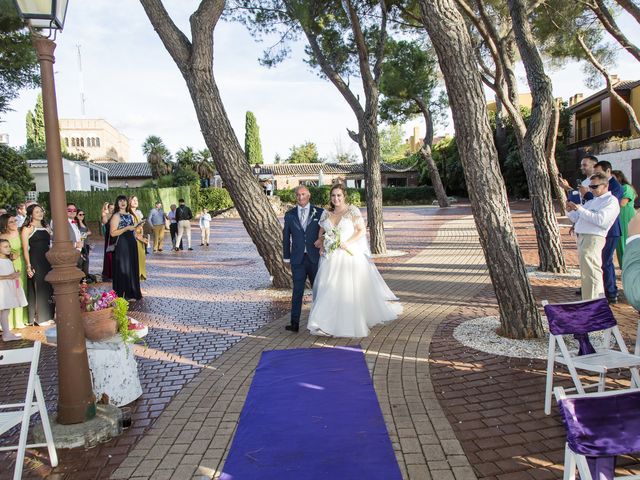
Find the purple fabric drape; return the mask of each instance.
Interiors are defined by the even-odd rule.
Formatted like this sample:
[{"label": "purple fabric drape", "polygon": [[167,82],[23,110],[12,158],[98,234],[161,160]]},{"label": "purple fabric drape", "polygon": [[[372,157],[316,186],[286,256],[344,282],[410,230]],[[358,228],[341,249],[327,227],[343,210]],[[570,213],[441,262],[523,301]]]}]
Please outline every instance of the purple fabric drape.
[{"label": "purple fabric drape", "polygon": [[600,480],[614,478],[615,455],[629,454],[640,451],[640,391],[630,391],[610,396],[591,396],[563,399],[558,402],[561,415],[567,431],[567,441],[572,451],[592,458],[588,458],[590,468],[595,479]]},{"label": "purple fabric drape", "polygon": [[555,335],[580,334],[585,334],[591,332],[610,328],[616,325],[616,321],[606,298],[600,298],[594,300],[565,304],[549,304],[544,306],[545,313],[548,319],[550,332]]}]

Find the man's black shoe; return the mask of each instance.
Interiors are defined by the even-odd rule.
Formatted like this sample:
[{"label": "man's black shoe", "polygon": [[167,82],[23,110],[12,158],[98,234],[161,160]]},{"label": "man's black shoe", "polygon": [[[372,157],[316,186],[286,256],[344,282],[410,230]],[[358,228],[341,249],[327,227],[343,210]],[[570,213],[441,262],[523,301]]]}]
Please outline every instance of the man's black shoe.
[{"label": "man's black shoe", "polygon": [[299,325],[287,325],[286,324],[285,329],[289,331],[296,332],[296,334],[299,330]]},{"label": "man's black shoe", "polygon": [[189,247],[188,249],[189,251],[193,251],[193,248]]},{"label": "man's black shoe", "polygon": [[581,296],[582,292],[580,287],[579,290],[578,288],[575,292],[576,295]]}]

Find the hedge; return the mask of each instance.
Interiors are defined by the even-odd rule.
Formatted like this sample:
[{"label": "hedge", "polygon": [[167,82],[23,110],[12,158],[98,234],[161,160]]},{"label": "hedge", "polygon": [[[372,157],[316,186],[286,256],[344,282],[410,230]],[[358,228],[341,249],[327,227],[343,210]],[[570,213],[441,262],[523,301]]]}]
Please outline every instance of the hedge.
[{"label": "hedge", "polygon": [[[75,203],[80,208],[86,212],[86,221],[100,221],[102,205],[106,202],[113,203],[118,195],[137,196],[139,201],[139,208],[146,217],[157,200],[162,201],[165,212],[169,211],[170,204],[178,204],[178,199],[183,198],[187,205],[191,206],[190,186],[181,186],[183,187],[161,188],[113,188],[103,191],[74,191],[66,192],[66,196],[67,202]],[[40,192],[38,198],[38,203],[43,206],[49,212],[49,192]]]},{"label": "hedge", "polygon": [[[432,186],[423,186],[419,187],[383,187],[383,204],[387,205],[408,204],[420,204],[431,203],[435,198],[435,194]],[[330,191],[333,186],[324,186],[322,187],[308,187],[311,195],[311,203],[317,205],[329,206],[330,198]],[[348,189],[348,201],[353,204],[358,205],[363,204],[366,198],[365,189]],[[283,202],[292,203],[296,203],[295,192],[291,189],[279,190],[275,193]]]},{"label": "hedge", "polygon": [[206,208],[210,211],[216,212],[233,207],[233,202],[227,190],[223,188],[208,188],[200,190],[200,199],[199,208]]}]

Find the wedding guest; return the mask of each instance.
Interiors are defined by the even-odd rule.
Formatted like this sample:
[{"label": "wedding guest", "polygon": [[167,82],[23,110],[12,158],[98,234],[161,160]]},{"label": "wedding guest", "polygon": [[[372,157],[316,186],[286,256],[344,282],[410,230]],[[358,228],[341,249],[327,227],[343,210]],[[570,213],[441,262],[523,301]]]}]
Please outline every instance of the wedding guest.
[{"label": "wedding guest", "polygon": [[628,236],[626,244],[626,250],[623,261],[622,270],[622,281],[625,295],[630,304],[636,309],[640,311],[640,215],[636,215],[628,224]]},{"label": "wedding guest", "polygon": [[126,196],[120,195],[115,200],[116,210],[109,223],[111,237],[115,239],[114,243],[115,247],[112,266],[112,281],[113,289],[117,295],[130,301],[134,301],[142,298],[140,287],[140,280],[138,256],[138,242],[135,237],[136,225],[134,217],[129,211],[129,203]]},{"label": "wedding guest", "polygon": [[167,217],[170,223],[170,234],[172,242],[172,250],[183,250],[183,245],[182,240],[178,246],[176,242],[178,231],[178,226],[176,218],[176,205],[172,204],[170,207],[170,211],[168,212]]},{"label": "wedding guest", "polygon": [[629,182],[623,172],[619,170],[613,170],[612,174],[618,181],[622,185],[623,191],[622,199],[620,201],[620,213],[619,218],[621,231],[621,235],[616,250],[618,262],[621,267],[623,263],[623,257],[627,239],[628,237],[628,225],[630,221],[636,214],[634,203],[637,197],[637,194],[634,188]]},{"label": "wedding guest", "polygon": [[153,245],[153,252],[163,251],[163,245],[165,230],[165,224],[167,217],[163,210],[161,201],[157,201],[154,208],[149,213],[149,221],[153,231],[154,240]]},{"label": "wedding guest", "polygon": [[77,227],[80,233],[82,241],[81,258],[82,262],[82,266],[81,270],[85,273],[85,278],[89,278],[89,262],[91,247],[89,237],[92,233],[88,227],[85,222],[85,211],[79,209],[77,213]]},{"label": "wedding guest", "polygon": [[[81,251],[83,246],[82,236],[77,224],[77,215],[78,209],[75,203],[67,203],[67,217],[70,228],[70,238],[72,241],[76,250]],[[53,222],[51,222],[51,227],[53,230]]]},{"label": "wedding guest", "polygon": [[112,240],[110,233],[109,222],[113,214],[114,208],[114,203],[104,202],[101,213],[101,228],[103,229],[104,241],[103,267],[102,274],[102,281],[110,281],[112,277],[112,265],[113,249]]},{"label": "wedding guest", "polygon": [[21,336],[12,333],[9,321],[9,314],[11,309],[27,306],[27,301],[24,292],[19,283],[20,273],[15,271],[13,263],[10,258],[11,256],[11,247],[9,241],[5,239],[0,239],[0,326],[2,329],[2,340],[6,342],[11,341],[20,340]]},{"label": "wedding guest", "polygon": [[44,209],[39,204],[32,204],[27,209],[27,215],[21,233],[21,240],[25,262],[25,268],[28,278],[29,323],[42,326],[53,323],[55,308],[52,286],[44,279],[52,268],[46,256],[50,248],[52,233],[48,224],[45,219]]},{"label": "wedding guest", "polygon": [[201,233],[201,246],[205,245],[209,247],[210,233],[211,216],[206,208],[202,208],[199,218],[199,225]]},{"label": "wedding guest", "polygon": [[187,236],[187,242],[188,250],[193,250],[191,243],[191,222],[193,215],[190,208],[185,205],[184,199],[179,199],[179,206],[176,210],[175,218],[177,222],[178,226],[178,233],[176,241],[177,244],[181,244],[183,236]]},{"label": "wedding guest", "polygon": [[583,300],[596,299],[605,293],[602,273],[603,261],[602,252],[606,242],[607,233],[618,217],[620,207],[617,200],[608,189],[608,179],[604,173],[595,173],[591,178],[590,188],[594,198],[581,205],[571,202],[567,203],[568,218],[575,224],[575,231],[578,237],[578,249],[581,277],[581,292]]},{"label": "wedding guest", "polygon": [[138,259],[140,280],[147,280],[146,269],[146,246],[148,243],[148,239],[143,232],[143,224],[144,216],[137,206],[139,206],[138,199],[136,196],[129,197],[128,212],[133,216],[134,222],[137,226],[135,233],[135,238],[137,242],[138,254]]},{"label": "wedding guest", "polygon": [[27,208],[25,203],[19,203],[16,210],[16,214],[17,228],[21,228],[26,218],[26,208]]},{"label": "wedding guest", "polygon": [[[24,258],[19,230],[17,226],[17,218],[7,214],[0,216],[0,239],[8,241],[10,245],[14,270],[20,273],[20,286],[26,295],[27,292],[27,277]],[[20,329],[27,325],[29,321],[28,309],[24,307],[15,307],[10,310],[9,315],[9,325],[11,329]]]}]

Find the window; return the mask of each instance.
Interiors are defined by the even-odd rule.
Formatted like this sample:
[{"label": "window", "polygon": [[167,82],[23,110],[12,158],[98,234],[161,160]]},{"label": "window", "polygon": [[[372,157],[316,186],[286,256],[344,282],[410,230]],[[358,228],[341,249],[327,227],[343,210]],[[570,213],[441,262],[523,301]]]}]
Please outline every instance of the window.
[{"label": "window", "polygon": [[77,139],[73,138],[71,140],[71,144],[74,148],[76,145],[76,140]]},{"label": "window", "polygon": [[90,179],[91,181],[95,181],[95,171],[94,169],[90,169]]},{"label": "window", "polygon": [[100,140],[98,136],[96,139],[96,146],[99,147],[100,147]]},{"label": "window", "polygon": [[100,172],[100,183],[106,184],[107,182],[106,177],[106,173],[104,172]]},{"label": "window", "polygon": [[88,137],[86,139],[86,146],[89,147],[91,146],[91,139],[92,138]]},{"label": "window", "polygon": [[65,137],[64,140],[66,146],[68,147],[69,145],[69,141],[68,137]]},{"label": "window", "polygon": [[83,147],[85,146],[84,142],[84,138],[82,136],[80,139],[80,146]]},{"label": "window", "polygon": [[407,185],[407,178],[399,177],[392,178],[394,177],[387,179],[387,187],[406,187]]}]

